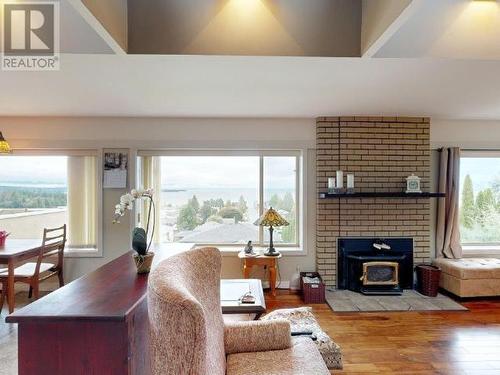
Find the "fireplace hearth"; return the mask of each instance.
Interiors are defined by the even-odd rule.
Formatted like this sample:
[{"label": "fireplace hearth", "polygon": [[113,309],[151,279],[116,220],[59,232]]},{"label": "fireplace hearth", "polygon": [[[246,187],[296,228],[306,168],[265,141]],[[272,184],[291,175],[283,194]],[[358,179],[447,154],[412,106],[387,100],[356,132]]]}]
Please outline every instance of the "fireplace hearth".
[{"label": "fireplace hearth", "polygon": [[388,238],[384,239],[372,238],[340,238],[338,242],[338,280],[337,284],[339,289],[347,289],[366,294],[382,295],[387,294],[401,294],[403,289],[413,289],[413,238]]}]

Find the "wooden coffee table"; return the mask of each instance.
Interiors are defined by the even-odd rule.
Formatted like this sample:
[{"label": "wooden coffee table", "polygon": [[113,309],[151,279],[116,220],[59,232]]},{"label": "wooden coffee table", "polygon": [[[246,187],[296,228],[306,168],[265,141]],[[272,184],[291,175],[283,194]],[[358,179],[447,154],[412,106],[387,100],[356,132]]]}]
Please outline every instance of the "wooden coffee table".
[{"label": "wooden coffee table", "polygon": [[[265,300],[261,280],[255,279],[223,279],[221,282],[221,305],[223,314],[255,314],[254,319],[258,319],[266,310]],[[254,304],[243,304],[238,300],[247,292],[251,292],[256,299]]]}]

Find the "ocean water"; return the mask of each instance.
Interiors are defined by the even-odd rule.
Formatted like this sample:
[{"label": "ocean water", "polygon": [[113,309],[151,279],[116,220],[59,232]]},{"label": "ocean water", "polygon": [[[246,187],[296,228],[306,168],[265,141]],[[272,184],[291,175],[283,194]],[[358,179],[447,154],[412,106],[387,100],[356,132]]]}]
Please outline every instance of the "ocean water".
[{"label": "ocean water", "polygon": [[7,187],[11,188],[12,187],[23,188],[28,189],[26,188],[43,189],[61,189],[66,190],[67,188],[68,187],[64,184],[59,184],[37,183],[15,182],[0,182],[0,188],[3,187]]}]

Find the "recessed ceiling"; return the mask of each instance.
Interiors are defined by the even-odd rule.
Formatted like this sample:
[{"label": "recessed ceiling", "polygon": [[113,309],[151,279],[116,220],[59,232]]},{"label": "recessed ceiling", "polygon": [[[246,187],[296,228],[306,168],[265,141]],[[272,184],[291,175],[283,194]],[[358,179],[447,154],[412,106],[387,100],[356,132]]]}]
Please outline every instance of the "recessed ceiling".
[{"label": "recessed ceiling", "polygon": [[416,58],[425,57],[471,59],[500,59],[500,2],[493,1],[444,0],[428,1],[414,2],[414,12],[406,21],[388,40],[378,51],[375,57],[411,57]]},{"label": "recessed ceiling", "polygon": [[[80,9],[72,4],[79,4],[81,0],[65,0],[60,2],[60,49],[61,53],[79,54],[114,54],[114,52],[107,42],[102,37],[88,21],[83,17],[81,11],[87,10],[82,6]],[[3,7],[0,3],[0,30],[3,30]],[[3,43],[0,43],[0,51],[2,51]]]},{"label": "recessed ceiling", "polygon": [[151,0],[146,3],[142,0],[128,0],[128,52],[135,54],[174,54],[231,55],[304,56],[342,56],[347,57],[360,56],[361,10],[361,0],[166,0]]}]

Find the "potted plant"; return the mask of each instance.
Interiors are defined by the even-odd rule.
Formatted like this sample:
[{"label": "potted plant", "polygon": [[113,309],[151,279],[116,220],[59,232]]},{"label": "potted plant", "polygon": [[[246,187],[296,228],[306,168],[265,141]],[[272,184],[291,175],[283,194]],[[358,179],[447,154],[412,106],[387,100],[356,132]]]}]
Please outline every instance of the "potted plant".
[{"label": "potted plant", "polygon": [[150,271],[154,255],[154,253],[149,251],[152,243],[155,229],[155,220],[153,220],[152,228],[149,242],[148,242],[151,214],[153,210],[153,216],[154,218],[155,207],[152,189],[139,190],[133,189],[128,193],[121,196],[120,203],[115,206],[115,211],[113,223],[120,223],[120,218],[124,216],[127,211],[131,211],[134,206],[134,202],[139,199],[149,200],[149,206],[146,229],[139,227],[134,228],[132,235],[132,247],[135,251],[134,260],[139,274],[146,273]]}]

